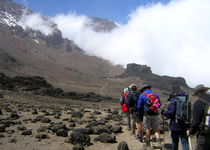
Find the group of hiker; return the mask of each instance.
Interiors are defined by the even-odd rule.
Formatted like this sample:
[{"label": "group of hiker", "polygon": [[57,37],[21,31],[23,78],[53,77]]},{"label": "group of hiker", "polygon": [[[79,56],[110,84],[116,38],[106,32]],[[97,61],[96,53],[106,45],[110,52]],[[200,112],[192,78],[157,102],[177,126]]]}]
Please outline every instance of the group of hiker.
[{"label": "group of hiker", "polygon": [[[163,124],[165,119],[170,119],[169,128],[171,132],[172,150],[178,150],[179,144],[179,139],[181,139],[182,150],[192,149],[190,137],[197,133],[197,139],[196,150],[210,150],[210,95],[206,93],[210,88],[205,87],[201,85],[196,86],[194,90],[193,96],[197,96],[198,99],[191,108],[191,102],[188,98],[188,94],[181,89],[180,86],[173,86],[170,95],[168,99],[168,106],[166,110],[160,109],[162,104],[162,103],[158,94],[152,91],[152,87],[148,84],[144,84],[138,89],[135,84],[131,84],[131,85],[124,89],[120,98],[120,104],[122,108],[122,111],[125,115],[126,122],[127,128],[136,139],[144,144],[144,149],[148,150],[152,148],[164,148],[164,145],[160,142],[165,139],[160,139],[160,121],[162,116]],[[154,132],[155,138],[153,138],[155,145],[153,143],[151,146],[151,132]],[[144,128],[146,132],[144,136]]]}]

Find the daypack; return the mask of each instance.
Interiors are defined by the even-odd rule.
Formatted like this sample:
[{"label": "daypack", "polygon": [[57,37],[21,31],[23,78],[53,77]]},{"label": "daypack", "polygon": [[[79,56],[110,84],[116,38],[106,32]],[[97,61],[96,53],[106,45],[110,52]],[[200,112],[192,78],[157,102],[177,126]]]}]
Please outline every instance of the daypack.
[{"label": "daypack", "polygon": [[210,135],[210,102],[208,102],[204,100],[200,99],[200,101],[204,102],[206,105],[204,110],[204,114],[201,125],[201,132],[207,135]]},{"label": "daypack", "polygon": [[159,108],[161,105],[159,98],[154,94],[156,93],[147,94],[149,93],[143,93],[146,97],[146,102],[144,106],[144,111],[149,115],[154,115],[158,114],[159,110]]},{"label": "daypack", "polygon": [[124,112],[128,112],[129,110],[128,105],[127,107],[126,101],[128,93],[123,93],[120,99],[120,103],[122,111]]},{"label": "daypack", "polygon": [[137,110],[137,102],[139,98],[139,94],[137,92],[133,92],[131,91],[127,97],[127,100],[126,101],[129,108],[132,112],[137,112],[138,108]]},{"label": "daypack", "polygon": [[176,98],[176,110],[175,119],[176,117],[177,121],[180,121],[184,123],[190,123],[191,119],[191,114],[192,110],[191,109],[191,103],[188,99],[188,96],[184,95],[185,96],[178,96],[174,97]]},{"label": "daypack", "polygon": [[127,94],[125,102],[126,104],[129,108],[133,108],[135,105],[135,98],[134,94],[129,91],[128,96]]}]

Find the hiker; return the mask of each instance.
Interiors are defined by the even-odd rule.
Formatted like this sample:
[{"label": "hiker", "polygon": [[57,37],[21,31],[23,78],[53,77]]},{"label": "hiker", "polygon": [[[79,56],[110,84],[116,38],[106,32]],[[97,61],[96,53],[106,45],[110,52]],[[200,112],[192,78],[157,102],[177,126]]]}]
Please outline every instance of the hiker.
[{"label": "hiker", "polygon": [[[133,126],[132,134],[134,134],[134,137],[141,142],[143,142],[143,133],[142,129],[143,113],[141,110],[138,110],[137,105],[138,103],[139,93],[137,89],[137,86],[134,84],[132,84],[128,87],[132,90],[130,90],[130,94],[133,96],[134,102],[133,106],[129,108],[131,113],[132,118],[132,122]],[[136,126],[137,128],[137,135],[135,132]]]},{"label": "hiker", "polygon": [[171,130],[172,146],[172,150],[178,150],[179,137],[181,138],[182,148],[182,150],[188,150],[188,138],[186,132],[190,125],[190,124],[185,122],[180,119],[177,119],[176,114],[176,113],[180,107],[180,109],[183,107],[179,106],[182,104],[177,102],[178,101],[183,98],[183,100],[187,100],[188,96],[185,92],[183,92],[181,88],[178,86],[173,86],[172,89],[172,95],[171,93],[169,100],[168,98],[169,104],[167,110],[163,110],[161,111],[161,115],[165,116],[166,118],[170,119],[170,124],[169,129]]},{"label": "hiker", "polygon": [[129,94],[129,89],[128,88],[124,88],[124,89],[121,95],[120,100],[121,109],[125,117],[127,128],[128,131],[131,131],[131,119],[129,109],[126,103],[126,99],[128,94]]},{"label": "hiker", "polygon": [[210,88],[206,87],[203,85],[199,85],[195,87],[193,96],[195,96],[199,99],[194,103],[193,108],[193,120],[191,126],[189,130],[187,130],[187,135],[189,136],[193,135],[197,133],[197,141],[196,150],[209,150],[210,148],[210,95],[206,93]]},{"label": "hiker", "polygon": [[159,130],[160,126],[159,109],[159,108],[161,105],[159,96],[151,90],[151,86],[147,84],[143,84],[140,90],[142,92],[139,97],[138,104],[138,108],[139,110],[144,109],[144,125],[146,129],[146,142],[145,147],[146,149],[150,149],[151,148],[150,141],[151,133],[151,129],[153,129],[154,130],[156,139],[158,144],[157,147],[161,147],[161,143]]}]

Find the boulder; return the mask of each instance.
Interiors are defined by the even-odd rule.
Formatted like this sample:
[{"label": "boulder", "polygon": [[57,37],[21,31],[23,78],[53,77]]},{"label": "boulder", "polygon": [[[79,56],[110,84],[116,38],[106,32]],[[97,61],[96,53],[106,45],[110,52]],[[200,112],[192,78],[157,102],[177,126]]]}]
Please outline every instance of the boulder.
[{"label": "boulder", "polygon": [[111,130],[113,134],[114,133],[122,133],[122,127],[118,126],[112,126]]},{"label": "boulder", "polygon": [[72,132],[66,141],[67,143],[71,143],[75,145],[76,144],[81,144],[83,146],[87,146],[91,145],[90,140],[90,136],[89,135],[81,134],[77,132]]},{"label": "boulder", "polygon": [[0,124],[0,132],[5,132],[5,130],[7,126],[3,124]]},{"label": "boulder", "polygon": [[74,131],[80,133],[80,134],[84,134],[89,135],[93,133],[93,130],[89,128],[76,128],[78,129],[74,129]]},{"label": "boulder", "polygon": [[60,129],[56,131],[56,135],[58,136],[67,137],[68,135],[68,131],[64,129]]},{"label": "boulder", "polygon": [[31,135],[32,133],[32,131],[30,130],[26,130],[22,132],[21,135]]},{"label": "boulder", "polygon": [[35,138],[40,139],[45,139],[50,137],[46,134],[44,133],[43,133],[38,133],[35,137]]},{"label": "boulder", "polygon": [[129,150],[129,148],[127,142],[123,141],[121,141],[118,146],[118,150]]},{"label": "boulder", "polygon": [[82,118],[83,117],[83,113],[79,111],[73,111],[71,114],[72,117],[78,118]]},{"label": "boulder", "polygon": [[99,135],[98,138],[99,141],[105,143],[115,143],[116,141],[116,137],[110,134],[104,133],[103,133]]}]

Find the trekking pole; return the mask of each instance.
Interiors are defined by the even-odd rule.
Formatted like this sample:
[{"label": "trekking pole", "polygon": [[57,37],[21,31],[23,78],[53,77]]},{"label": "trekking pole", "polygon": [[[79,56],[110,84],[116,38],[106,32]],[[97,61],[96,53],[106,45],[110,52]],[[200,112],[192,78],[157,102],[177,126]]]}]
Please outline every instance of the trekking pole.
[{"label": "trekking pole", "polygon": [[188,143],[189,147],[189,150],[192,150],[192,145],[190,136],[188,136],[188,141],[189,145]]}]

